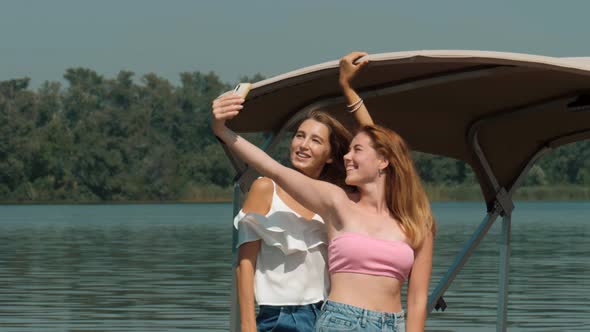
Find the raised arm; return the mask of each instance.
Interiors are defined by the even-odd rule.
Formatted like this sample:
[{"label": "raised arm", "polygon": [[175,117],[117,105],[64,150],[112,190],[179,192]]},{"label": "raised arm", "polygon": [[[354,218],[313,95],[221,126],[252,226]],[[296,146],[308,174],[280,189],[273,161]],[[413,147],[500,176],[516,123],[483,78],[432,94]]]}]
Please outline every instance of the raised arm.
[{"label": "raised arm", "polygon": [[216,136],[226,144],[228,148],[249,165],[255,168],[259,173],[272,179],[296,200],[311,210],[316,212],[328,222],[335,205],[339,201],[347,199],[346,193],[340,188],[330,183],[310,178],[303,174],[282,165],[273,159],[262,150],[235,133],[225,126],[225,121],[238,115],[243,107],[244,98],[232,93],[221,96],[213,102],[212,119],[211,127]]},{"label": "raised arm", "polygon": [[415,261],[409,279],[407,295],[407,315],[406,332],[423,332],[427,315],[427,302],[430,278],[432,270],[433,244],[433,233],[429,232],[420,247],[415,250]]},{"label": "raised arm", "polygon": [[349,106],[349,111],[353,113],[357,121],[360,126],[369,125],[375,124],[361,98],[352,87],[352,81],[363,67],[364,68],[370,61],[361,58],[369,54],[362,52],[353,52],[340,59],[340,66],[339,83]]}]

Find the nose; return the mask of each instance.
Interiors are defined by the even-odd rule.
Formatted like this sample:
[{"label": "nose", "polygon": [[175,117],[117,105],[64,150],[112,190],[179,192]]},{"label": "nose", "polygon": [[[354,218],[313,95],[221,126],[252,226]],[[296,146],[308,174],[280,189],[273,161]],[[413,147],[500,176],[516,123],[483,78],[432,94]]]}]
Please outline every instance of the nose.
[{"label": "nose", "polygon": [[346,162],[351,160],[351,150],[349,150],[343,157],[344,162],[346,163]]},{"label": "nose", "polygon": [[305,139],[301,141],[300,148],[300,149],[305,150],[309,149],[309,140],[310,139],[306,138]]}]

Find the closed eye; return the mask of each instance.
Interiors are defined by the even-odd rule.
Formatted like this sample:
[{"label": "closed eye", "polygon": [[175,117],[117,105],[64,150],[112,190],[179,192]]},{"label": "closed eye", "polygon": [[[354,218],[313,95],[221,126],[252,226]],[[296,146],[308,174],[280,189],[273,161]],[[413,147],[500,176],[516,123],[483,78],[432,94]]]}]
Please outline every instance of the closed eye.
[{"label": "closed eye", "polygon": [[358,145],[355,145],[350,149],[356,151],[362,151],[362,149],[363,151],[362,146],[357,144]]}]

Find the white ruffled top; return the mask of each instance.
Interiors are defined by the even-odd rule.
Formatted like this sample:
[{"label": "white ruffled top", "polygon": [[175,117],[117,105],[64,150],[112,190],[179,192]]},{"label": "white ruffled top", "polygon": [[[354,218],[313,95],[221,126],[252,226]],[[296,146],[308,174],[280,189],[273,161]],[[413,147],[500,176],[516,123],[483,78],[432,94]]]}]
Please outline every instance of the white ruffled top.
[{"label": "white ruffled top", "polygon": [[261,248],[257,258],[254,282],[255,297],[258,305],[299,305],[315,303],[326,299],[329,289],[329,277],[327,269],[327,238],[324,223],[321,217],[317,214],[310,220],[306,220],[286,205],[277,194],[276,187],[273,181],[274,188],[272,202],[269,212],[265,215],[240,211],[234,219],[234,225],[238,230],[238,248],[242,243],[261,240]]}]

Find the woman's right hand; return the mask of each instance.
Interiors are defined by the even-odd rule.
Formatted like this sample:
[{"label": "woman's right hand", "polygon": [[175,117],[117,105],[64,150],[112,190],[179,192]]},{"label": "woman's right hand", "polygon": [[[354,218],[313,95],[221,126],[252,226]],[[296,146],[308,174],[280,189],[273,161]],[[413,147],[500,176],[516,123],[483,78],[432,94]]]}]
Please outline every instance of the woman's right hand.
[{"label": "woman's right hand", "polygon": [[339,80],[340,84],[343,88],[347,88],[351,87],[351,82],[362,68],[366,66],[370,62],[367,60],[359,61],[355,63],[359,59],[368,55],[368,53],[364,52],[352,52],[347,55],[341,58],[339,64]]},{"label": "woman's right hand", "polygon": [[357,93],[352,86],[352,81],[358,74],[370,61],[366,58],[361,60],[361,58],[365,57],[369,54],[365,52],[352,52],[341,58],[339,65],[339,82],[348,105],[348,112],[352,111],[357,122],[360,126],[373,125],[374,122],[369,113],[361,98]]},{"label": "woman's right hand", "polygon": [[211,126],[214,133],[217,134],[221,132],[225,127],[225,121],[233,118],[238,115],[243,108],[244,99],[240,96],[232,92],[221,95],[213,101],[212,106]]}]

